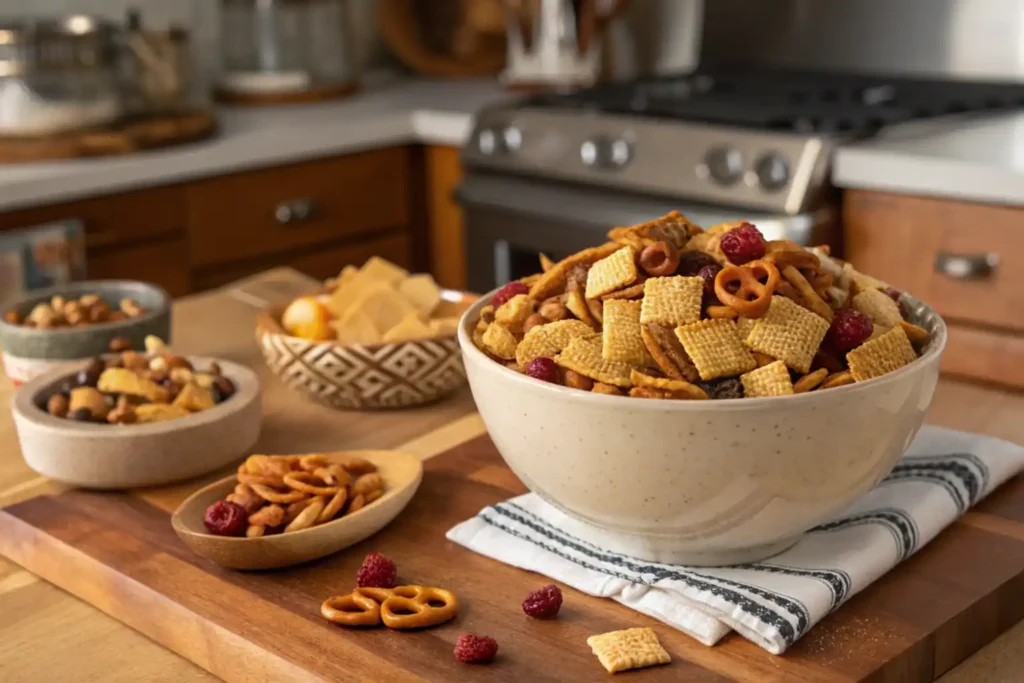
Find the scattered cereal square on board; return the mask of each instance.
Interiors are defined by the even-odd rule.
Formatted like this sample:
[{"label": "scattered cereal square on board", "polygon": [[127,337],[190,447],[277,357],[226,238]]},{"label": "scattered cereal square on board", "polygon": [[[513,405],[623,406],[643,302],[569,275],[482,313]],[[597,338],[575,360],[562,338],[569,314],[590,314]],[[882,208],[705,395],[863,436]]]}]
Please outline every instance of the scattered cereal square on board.
[{"label": "scattered cereal square on board", "polygon": [[596,299],[602,295],[622,288],[632,283],[637,278],[638,274],[635,262],[635,251],[629,246],[620,249],[593,264],[588,272],[585,295],[589,299]]},{"label": "scattered cereal square on board", "polygon": [[530,329],[516,348],[516,361],[524,367],[534,360],[541,357],[552,358],[564,349],[573,338],[591,334],[593,330],[590,326],[579,320],[568,319],[539,325]]},{"label": "scattered cereal square on board", "polygon": [[553,360],[560,366],[576,372],[599,382],[625,388],[631,387],[630,374],[631,368],[628,364],[604,359],[602,355],[601,335],[595,334],[573,338],[563,350]]},{"label": "scattered cereal square on board", "polygon": [[917,357],[906,333],[901,327],[897,327],[876,338],[868,341],[847,353],[847,359],[851,373],[855,381],[859,382],[881,376],[894,371],[914,361]]},{"label": "scattered cereal square on board", "polygon": [[486,350],[496,357],[508,360],[516,358],[517,341],[515,337],[508,329],[496,322],[492,322],[483,333],[482,338],[482,342]]},{"label": "scattered cereal square on board", "polygon": [[773,295],[768,312],[758,320],[746,340],[746,344],[752,349],[785,362],[788,367],[805,374],[809,371],[813,359],[829,327],[829,322],[785,297]]},{"label": "scattered cereal square on board", "polygon": [[735,376],[754,369],[757,365],[755,359],[744,346],[738,334],[735,321],[727,319],[709,319],[676,328],[675,332],[684,349],[696,368],[701,379],[705,381],[722,377]]},{"label": "scattered cereal square on board", "polygon": [[640,325],[641,301],[621,300],[609,300],[604,303],[604,314],[602,356],[606,360],[617,361],[637,365],[648,364],[650,357],[642,338]]},{"label": "scattered cereal square on board", "polygon": [[788,368],[783,361],[776,361],[740,376],[746,397],[764,397],[790,395],[795,394]]},{"label": "scattered cereal square on board", "polygon": [[899,326],[903,319],[897,303],[885,293],[876,289],[866,289],[855,295],[852,300],[852,308],[866,315],[876,324],[890,328]]},{"label": "scattered cereal square on board", "polygon": [[606,670],[610,673],[670,663],[671,659],[669,654],[661,645],[653,629],[646,627],[609,632],[588,637],[587,643]]},{"label": "scattered cereal square on board", "polygon": [[644,285],[640,322],[645,323],[667,324],[675,327],[695,322],[700,319],[704,280],[698,277],[673,276],[649,278]]}]

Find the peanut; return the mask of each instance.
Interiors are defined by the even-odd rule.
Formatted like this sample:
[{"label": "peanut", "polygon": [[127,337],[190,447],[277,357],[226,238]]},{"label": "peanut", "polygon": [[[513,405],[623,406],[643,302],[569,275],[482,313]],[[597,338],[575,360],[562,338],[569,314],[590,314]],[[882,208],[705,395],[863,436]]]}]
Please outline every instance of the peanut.
[{"label": "peanut", "polygon": [[539,313],[535,313],[527,317],[523,324],[523,333],[526,334],[531,329],[536,326],[546,324],[549,320]]},{"label": "peanut", "polygon": [[47,412],[52,415],[58,417],[64,417],[67,415],[69,407],[69,400],[62,394],[54,394],[47,400]]},{"label": "peanut", "polygon": [[616,386],[598,382],[594,384],[591,390],[593,393],[597,393],[609,395],[623,395],[623,391]]},{"label": "peanut", "polygon": [[108,347],[109,351],[114,352],[122,352],[131,349],[132,344],[131,340],[125,337],[115,337],[110,340]]},{"label": "peanut", "polygon": [[147,354],[153,355],[162,354],[166,354],[170,352],[169,348],[162,339],[154,335],[147,335],[144,341],[145,350]]},{"label": "peanut", "polygon": [[572,370],[564,370],[564,381],[565,385],[571,388],[579,389],[585,391],[590,391],[596,386],[593,380]]},{"label": "peanut", "polygon": [[538,311],[547,321],[558,321],[563,320],[569,317],[569,313],[567,308],[561,301],[555,300],[546,300],[540,307]]},{"label": "peanut", "polygon": [[119,306],[120,311],[122,312],[130,318],[140,317],[144,313],[144,309],[136,302],[128,298],[120,299]]}]

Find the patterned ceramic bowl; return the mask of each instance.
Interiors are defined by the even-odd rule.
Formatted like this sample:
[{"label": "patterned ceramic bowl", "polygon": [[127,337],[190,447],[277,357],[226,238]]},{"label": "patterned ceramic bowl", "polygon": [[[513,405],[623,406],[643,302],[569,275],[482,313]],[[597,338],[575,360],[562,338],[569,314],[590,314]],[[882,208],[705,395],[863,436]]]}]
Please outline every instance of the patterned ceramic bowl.
[{"label": "patterned ceramic bowl", "polygon": [[[343,345],[334,341],[315,342],[288,335],[279,324],[284,305],[267,309],[258,317],[256,334],[263,355],[269,367],[286,385],[313,400],[336,409],[379,409],[408,407],[437,400],[453,392],[465,383],[466,376],[456,335],[394,343],[363,345]],[[445,289],[443,299],[459,307],[459,312],[472,303],[467,295]]]}]

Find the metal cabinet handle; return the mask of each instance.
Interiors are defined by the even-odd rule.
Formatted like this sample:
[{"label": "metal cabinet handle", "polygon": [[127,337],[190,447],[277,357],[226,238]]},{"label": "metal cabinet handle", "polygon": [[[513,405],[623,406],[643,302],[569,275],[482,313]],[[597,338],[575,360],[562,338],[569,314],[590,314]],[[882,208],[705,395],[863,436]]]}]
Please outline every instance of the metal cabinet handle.
[{"label": "metal cabinet handle", "polygon": [[281,202],[276,208],[274,214],[277,221],[282,224],[288,224],[300,222],[309,218],[314,212],[315,206],[313,200],[308,198],[301,198]]},{"label": "metal cabinet handle", "polygon": [[975,279],[983,279],[991,276],[998,262],[998,254],[992,253],[968,254],[955,254],[939,251],[936,257],[934,269],[938,273],[954,279],[962,280]]}]

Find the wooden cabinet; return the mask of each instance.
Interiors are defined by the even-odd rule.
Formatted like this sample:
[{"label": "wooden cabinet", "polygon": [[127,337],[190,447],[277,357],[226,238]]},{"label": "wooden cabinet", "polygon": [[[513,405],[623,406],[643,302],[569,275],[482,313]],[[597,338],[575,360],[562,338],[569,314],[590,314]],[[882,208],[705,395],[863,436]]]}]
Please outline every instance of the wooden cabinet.
[{"label": "wooden cabinet", "polygon": [[467,262],[464,221],[461,209],[454,197],[455,190],[461,181],[462,171],[459,159],[459,150],[451,147],[427,147],[426,152],[426,193],[429,230],[430,256],[430,269],[439,283],[448,288],[463,290],[467,287]]}]

